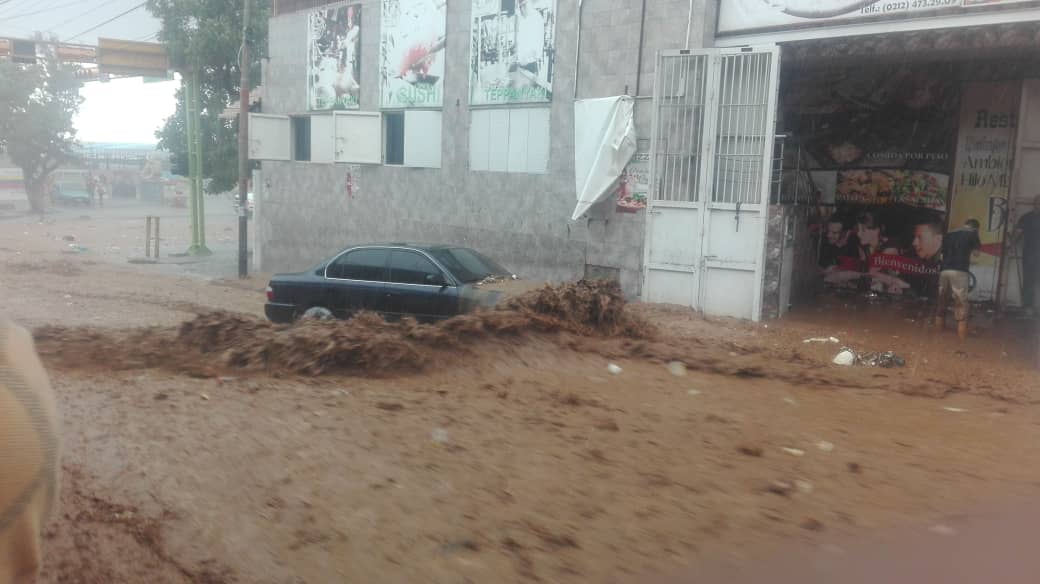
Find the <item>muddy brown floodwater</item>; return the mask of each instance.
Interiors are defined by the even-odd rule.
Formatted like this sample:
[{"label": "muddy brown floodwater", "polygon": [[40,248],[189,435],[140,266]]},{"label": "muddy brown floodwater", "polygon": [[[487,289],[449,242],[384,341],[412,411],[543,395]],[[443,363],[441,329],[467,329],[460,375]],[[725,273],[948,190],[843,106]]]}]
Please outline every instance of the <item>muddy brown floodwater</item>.
[{"label": "muddy brown floodwater", "polygon": [[[910,315],[881,317],[870,307],[831,298],[835,311],[804,311],[767,325],[704,319],[684,308],[625,304],[610,290],[592,285],[537,291],[498,311],[431,326],[366,318],[283,328],[261,321],[263,279],[232,283],[180,276],[153,266],[126,266],[86,253],[69,257],[52,237],[32,238],[38,225],[12,230],[0,225],[0,285],[8,310],[34,328],[64,411],[64,486],[59,517],[48,527],[43,582],[275,583],[402,582],[644,582],[648,576],[718,561],[745,563],[793,545],[826,550],[897,531],[940,537],[961,518],[1034,501],[1040,493],[1038,379],[1015,335],[983,327],[970,344],[959,345],[952,334],[927,329]],[[860,351],[894,350],[908,361],[901,369],[843,368],[829,364],[838,346],[802,340],[831,336]]]}]

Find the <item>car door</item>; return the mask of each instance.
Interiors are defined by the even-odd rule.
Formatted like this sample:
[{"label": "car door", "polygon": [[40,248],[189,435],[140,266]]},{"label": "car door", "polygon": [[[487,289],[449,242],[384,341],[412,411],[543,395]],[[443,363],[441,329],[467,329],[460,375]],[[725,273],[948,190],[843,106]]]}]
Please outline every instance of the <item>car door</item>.
[{"label": "car door", "polygon": [[390,276],[386,291],[389,305],[388,312],[395,315],[411,315],[423,320],[434,320],[446,318],[457,313],[458,303],[458,289],[445,273],[426,255],[415,250],[393,249],[390,256]]},{"label": "car door", "polygon": [[369,247],[350,250],[333,260],[326,269],[326,282],[325,301],[336,316],[345,318],[361,311],[370,311],[383,312],[387,310],[385,293],[389,252],[386,248]]}]

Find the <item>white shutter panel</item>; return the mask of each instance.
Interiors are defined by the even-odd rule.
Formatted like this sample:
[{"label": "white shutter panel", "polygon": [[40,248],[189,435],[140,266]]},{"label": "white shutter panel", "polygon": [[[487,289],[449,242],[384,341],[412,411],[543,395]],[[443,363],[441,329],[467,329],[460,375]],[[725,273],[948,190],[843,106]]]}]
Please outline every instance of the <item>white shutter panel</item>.
[{"label": "white shutter panel", "polygon": [[410,167],[441,168],[442,140],[442,117],[440,111],[406,111],[404,129],[404,165]]},{"label": "white shutter panel", "polygon": [[334,132],[334,116],[330,114],[315,114],[311,116],[311,162],[322,163],[332,163],[334,160],[334,147],[335,143]]},{"label": "white shutter panel", "polygon": [[287,161],[291,159],[291,131],[289,116],[249,113],[249,158],[255,160],[274,160]]},{"label": "white shutter panel", "polygon": [[527,148],[527,161],[525,172],[543,174],[548,172],[550,153],[550,108],[533,108],[529,110]]},{"label": "white shutter panel", "polygon": [[334,158],[335,162],[364,164],[382,164],[382,125],[381,114],[377,112],[337,112],[333,114],[335,143]]},{"label": "white shutter panel", "polygon": [[491,136],[491,110],[471,110],[469,150],[471,171],[490,171],[490,164],[489,152]]}]

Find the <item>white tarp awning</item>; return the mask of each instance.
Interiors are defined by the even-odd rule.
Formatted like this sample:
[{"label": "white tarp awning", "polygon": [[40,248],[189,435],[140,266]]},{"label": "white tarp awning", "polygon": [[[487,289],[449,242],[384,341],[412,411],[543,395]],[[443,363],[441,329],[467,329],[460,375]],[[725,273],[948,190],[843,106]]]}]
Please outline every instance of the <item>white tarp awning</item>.
[{"label": "white tarp awning", "polygon": [[634,100],[630,95],[575,101],[575,174],[577,203],[571,220],[577,220],[595,204],[609,195],[637,148],[637,142],[633,118]]}]

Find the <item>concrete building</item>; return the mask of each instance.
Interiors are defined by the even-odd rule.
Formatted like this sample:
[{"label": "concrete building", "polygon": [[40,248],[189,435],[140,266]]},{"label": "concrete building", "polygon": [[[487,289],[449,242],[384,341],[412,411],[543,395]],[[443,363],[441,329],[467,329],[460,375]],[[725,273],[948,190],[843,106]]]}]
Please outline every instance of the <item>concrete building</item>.
[{"label": "concrete building", "polygon": [[[578,2],[543,2],[555,5],[555,35],[550,102],[479,106],[470,103],[472,1],[447,2],[442,107],[407,110],[440,114],[439,168],[411,168],[399,165],[264,161],[259,179],[258,226],[260,262],[263,270],[301,269],[348,244],[367,241],[406,240],[461,243],[476,247],[527,278],[558,280],[580,278],[588,271],[616,275],[629,295],[640,291],[645,211],[618,213],[612,200],[596,207],[585,220],[569,221],[575,205],[574,148],[574,100],[628,94],[636,97],[636,129],[644,148],[648,146],[655,52],[661,49],[703,45],[710,34],[705,0],[584,0],[579,17]],[[264,67],[264,114],[308,115],[307,19],[319,2],[278,2],[269,26],[269,57]],[[511,115],[514,121],[528,111],[546,121],[548,148],[540,164],[506,172],[473,169],[473,115]],[[377,0],[360,1],[360,111],[392,113],[402,108],[382,108],[380,92],[381,3]]]},{"label": "concrete building", "polygon": [[[350,243],[385,240],[452,242],[479,248],[529,279],[565,280],[586,276],[617,278],[629,295],[695,307],[707,313],[753,319],[780,316],[792,305],[809,304],[824,286],[928,299],[938,268],[934,242],[969,215],[984,215],[984,261],[977,264],[975,299],[1006,305],[1020,304],[1021,260],[1004,242],[1030,198],[1036,165],[1011,165],[1037,154],[1033,132],[1040,133],[1038,70],[1040,2],[1018,0],[925,2],[706,0],[378,0],[329,4],[311,0],[275,1],[262,89],[263,114],[252,116],[251,155],[263,163],[256,177],[258,260],[263,270],[300,270]],[[575,221],[575,102],[622,95],[633,97],[638,148],[621,180],[622,187]]]}]

